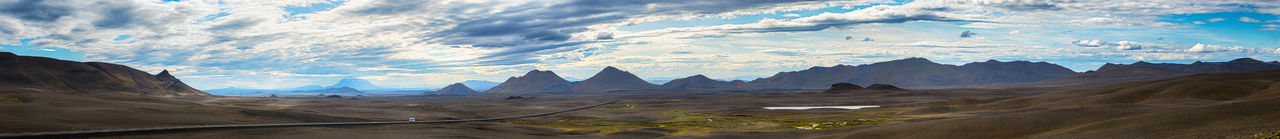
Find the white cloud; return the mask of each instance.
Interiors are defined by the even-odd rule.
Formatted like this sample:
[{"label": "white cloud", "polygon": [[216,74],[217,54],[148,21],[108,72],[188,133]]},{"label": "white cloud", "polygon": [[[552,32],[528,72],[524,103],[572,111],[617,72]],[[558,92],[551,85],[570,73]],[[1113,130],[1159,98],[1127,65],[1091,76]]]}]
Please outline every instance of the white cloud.
[{"label": "white cloud", "polygon": [[1143,49],[1144,45],[1136,42],[1128,41],[1120,41],[1113,43],[1111,43],[1099,40],[1078,40],[1076,41],[1072,41],[1071,43],[1078,46],[1083,47],[1101,47],[1112,48],[1118,50],[1138,50]]},{"label": "white cloud", "polygon": [[796,14],[785,14],[782,16],[787,17],[799,17],[802,15]]},{"label": "white cloud", "polygon": [[1185,51],[1190,52],[1198,52],[1202,53],[1209,52],[1214,52],[1233,51],[1243,51],[1246,49],[1240,46],[1226,47],[1218,45],[1213,45],[1197,43],[1197,44],[1190,48],[1185,50]]},{"label": "white cloud", "polygon": [[1212,18],[1210,19],[1205,20],[1209,22],[1211,22],[1209,23],[1223,21],[1226,19],[1222,18]]},{"label": "white cloud", "polygon": [[1207,24],[1205,22],[1201,21],[1193,21],[1193,24]]},{"label": "white cloud", "polygon": [[1021,32],[1021,30],[1012,30],[1014,31],[1010,31],[1008,34],[1012,35],[1015,34],[1020,34]]},{"label": "white cloud", "polygon": [[58,51],[53,49],[41,48],[43,49],[39,49],[39,50],[44,51],[48,51],[52,52],[53,51]]},{"label": "white cloud", "polygon": [[1239,20],[1243,22],[1255,23],[1262,22],[1262,21],[1255,19],[1247,17],[1240,17]]}]

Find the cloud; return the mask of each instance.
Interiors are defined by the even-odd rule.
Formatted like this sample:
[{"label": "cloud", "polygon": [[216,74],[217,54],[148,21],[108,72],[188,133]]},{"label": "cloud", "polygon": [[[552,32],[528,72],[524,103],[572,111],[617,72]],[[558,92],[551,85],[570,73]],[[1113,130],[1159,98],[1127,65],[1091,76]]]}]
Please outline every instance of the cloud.
[{"label": "cloud", "polygon": [[771,54],[775,55],[788,56],[799,56],[804,55],[808,53],[806,50],[798,49],[779,48],[775,48],[773,49],[769,49],[758,51],[760,53]]},{"label": "cloud", "polygon": [[1238,19],[1242,22],[1257,23],[1262,22],[1262,21],[1255,19],[1247,17],[1241,17]]},{"label": "cloud", "polygon": [[1191,23],[1199,25],[1200,24],[1207,24],[1205,22],[1201,21],[1194,21]]},{"label": "cloud", "polygon": [[1020,34],[1021,32],[1021,30],[1012,30],[1014,31],[1010,31],[1008,34],[1012,35],[1015,34]]},{"label": "cloud", "polygon": [[39,49],[39,50],[44,51],[50,51],[48,52],[58,51],[53,49],[41,48],[43,49]]},{"label": "cloud", "polygon": [[873,39],[869,37],[866,37],[860,41],[868,42],[871,41],[875,41]]},{"label": "cloud", "polygon": [[1144,45],[1136,42],[1126,41],[1120,41],[1113,43],[1097,40],[1079,40],[1073,41],[1071,43],[1078,46],[1083,47],[1101,47],[1112,48],[1118,50],[1138,50],[1143,49]]},{"label": "cloud", "polygon": [[1212,19],[1207,19],[1206,21],[1211,23],[1214,22],[1224,21],[1226,19],[1222,18],[1210,18]]},{"label": "cloud", "polygon": [[782,16],[787,17],[799,17],[802,15],[796,14],[785,14]]},{"label": "cloud", "polygon": [[977,35],[977,33],[974,33],[968,30],[966,30],[962,32],[960,36],[962,38],[969,38]]},{"label": "cloud", "polygon": [[1235,51],[1243,51],[1244,49],[1245,48],[1239,46],[1227,47],[1222,46],[1218,45],[1213,45],[1197,43],[1192,47],[1184,51],[1191,52],[1196,52],[1201,53],[1214,52]]}]

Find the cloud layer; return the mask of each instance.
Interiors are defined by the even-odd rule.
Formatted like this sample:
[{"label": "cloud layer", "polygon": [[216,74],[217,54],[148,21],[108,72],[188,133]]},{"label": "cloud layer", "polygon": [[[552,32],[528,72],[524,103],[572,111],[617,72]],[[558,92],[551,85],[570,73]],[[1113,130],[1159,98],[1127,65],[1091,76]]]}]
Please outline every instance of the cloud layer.
[{"label": "cloud layer", "polygon": [[[499,80],[536,68],[546,68],[577,77],[587,77],[602,66],[616,66],[650,77],[679,77],[697,74],[725,77],[769,75],[773,72],[839,64],[854,64],[907,57],[923,57],[955,62],[990,59],[1033,60],[1057,60],[1087,67],[1100,61],[1206,59],[1229,59],[1237,56],[1274,57],[1276,42],[1261,45],[1199,32],[1187,32],[1196,26],[1239,21],[1263,28],[1250,29],[1265,32],[1280,7],[1280,3],[1241,0],[1069,1],[1023,1],[945,0],[908,2],[870,1],[719,0],[703,1],[657,0],[432,1],[381,0],[359,1],[291,0],[280,1],[214,0],[153,1],[107,0],[63,1],[13,0],[0,2],[0,38],[0,44],[41,46],[85,53],[85,60],[120,63],[152,71],[170,69],[202,90],[232,86],[252,88],[282,88],[314,84],[326,84],[344,77],[368,78],[381,85],[407,87],[441,85],[470,79]],[[659,21],[692,22],[699,20],[732,20],[766,15],[748,22],[673,27],[645,30],[624,30],[620,28]],[[1168,19],[1166,15],[1216,13],[1224,12],[1268,13],[1272,17],[1218,17],[1180,21]],[[1182,42],[1168,43],[1154,37],[1168,37]],[[1136,37],[1096,38],[1110,35],[1128,35]],[[1068,60],[1101,56],[1091,61]],[[1183,34],[1174,36],[1148,36],[1155,34]]]}]

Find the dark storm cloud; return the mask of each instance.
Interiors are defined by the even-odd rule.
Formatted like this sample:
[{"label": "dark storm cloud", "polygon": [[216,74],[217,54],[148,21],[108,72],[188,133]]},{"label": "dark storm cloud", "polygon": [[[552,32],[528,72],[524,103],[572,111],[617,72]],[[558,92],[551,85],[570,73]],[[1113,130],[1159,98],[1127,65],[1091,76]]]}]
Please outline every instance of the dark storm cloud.
[{"label": "dark storm cloud", "polygon": [[[478,47],[517,47],[484,57],[488,59],[497,59],[485,63],[516,63],[537,54],[543,54],[560,50],[571,50],[574,48],[558,48],[562,47],[578,47],[583,44],[593,43],[593,41],[573,42],[565,42],[573,39],[572,34],[588,31],[587,26],[609,23],[617,23],[633,17],[655,15],[712,14],[716,14],[749,8],[772,6],[784,3],[805,2],[792,0],[725,0],[703,1],[671,0],[578,0],[552,5],[530,5],[501,10],[502,12],[472,17],[466,16],[447,16],[457,23],[455,27],[431,34],[426,38],[445,38],[437,40],[447,45],[472,45]],[[377,6],[352,11],[351,14],[364,15],[383,15],[396,14],[428,8],[427,4],[412,2],[392,0],[382,2]],[[807,31],[820,30],[830,26],[814,27],[782,28],[766,31],[747,31],[756,32]],[[586,36],[591,40],[608,40],[615,39],[612,34],[603,34],[595,36]],[[445,11],[462,11],[470,9],[445,9]]]},{"label": "dark storm cloud", "polygon": [[42,0],[24,0],[16,2],[0,4],[0,13],[27,21],[50,22],[55,21],[65,16],[71,15],[73,9],[69,7],[45,4],[46,1]]},{"label": "dark storm cloud", "polygon": [[147,20],[138,18],[140,16],[156,16],[154,15],[141,15],[137,12],[137,7],[131,2],[125,2],[124,4],[105,2],[96,2],[99,6],[106,7],[105,11],[98,13],[103,15],[103,17],[92,22],[93,25],[98,28],[122,28],[140,26],[151,26],[155,24]]}]

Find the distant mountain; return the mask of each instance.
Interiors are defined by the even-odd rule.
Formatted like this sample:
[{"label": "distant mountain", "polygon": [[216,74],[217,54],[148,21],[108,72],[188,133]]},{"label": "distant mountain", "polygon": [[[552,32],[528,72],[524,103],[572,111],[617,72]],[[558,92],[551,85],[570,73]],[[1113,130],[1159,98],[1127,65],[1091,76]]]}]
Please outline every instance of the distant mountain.
[{"label": "distant mountain", "polygon": [[308,86],[303,86],[290,89],[287,90],[317,90],[326,88],[326,87],[318,85],[306,85]]},{"label": "distant mountain", "polygon": [[424,93],[425,94],[438,94],[436,95],[443,94],[474,94],[481,93],[476,91],[461,83],[456,83],[451,85],[450,85],[440,89],[432,92]]},{"label": "distant mountain", "polygon": [[328,88],[333,88],[348,87],[361,90],[369,90],[381,88],[372,84],[370,81],[362,79],[350,78],[345,78],[333,85],[325,87]]},{"label": "distant mountain", "polygon": [[1265,62],[1249,58],[1240,58],[1226,62],[1203,62],[1199,61],[1189,64],[1159,63],[1150,63],[1142,61],[1136,62],[1132,64],[1116,64],[1108,63],[1098,68],[1097,72],[1109,69],[1131,67],[1147,67],[1164,69],[1182,72],[1195,73],[1226,73],[1245,72],[1267,70],[1276,69],[1280,68],[1280,62],[1275,61]]},{"label": "distant mountain", "polygon": [[675,79],[679,79],[678,78],[666,77],[658,77],[654,78],[645,78],[644,80],[652,84],[664,84],[669,82]]},{"label": "distant mountain", "polygon": [[127,66],[100,62],[80,62],[60,60],[43,57],[21,56],[8,52],[0,52],[0,88],[28,88],[43,92],[111,93],[116,93],[133,95],[156,96],[170,97],[175,96],[207,96],[211,94],[190,87],[165,70],[158,74],[153,75]]},{"label": "distant mountain", "polygon": [[502,83],[498,82],[497,82],[482,80],[468,80],[460,83],[463,84],[468,87],[477,91],[483,91],[488,90]]},{"label": "distant mountain", "polygon": [[242,88],[228,87],[226,88],[203,90],[204,91],[211,94],[218,95],[241,95],[252,94],[268,92],[273,92],[276,90],[264,89],[252,89]]},{"label": "distant mountain", "polygon": [[357,89],[349,87],[345,87],[333,88],[327,88],[318,90],[314,90],[294,91],[297,92],[318,93],[323,94],[360,94],[365,93]]},{"label": "distant mountain", "polygon": [[511,77],[501,84],[486,91],[485,93],[529,93],[552,92],[570,92],[571,85],[569,81],[565,80],[551,71],[532,70],[520,77]]},{"label": "distant mountain", "polygon": [[684,78],[676,79],[670,81],[664,84],[662,84],[660,88],[732,88],[737,86],[737,83],[715,80],[707,77],[700,74]]},{"label": "distant mountain", "polygon": [[590,78],[580,82],[575,82],[572,86],[572,91],[577,92],[595,92],[619,90],[634,90],[655,88],[656,86],[645,81],[633,74],[625,71],[620,70],[614,67],[610,66],[605,68]]},{"label": "distant mountain", "polygon": [[903,59],[857,66],[839,65],[832,67],[815,67],[805,70],[789,72],[782,72],[770,77],[753,80],[741,86],[745,88],[776,88],[799,89],[817,89],[826,88],[832,84],[844,82],[856,84],[874,84],[881,83],[892,84],[909,88],[919,88],[952,86],[975,85],[1010,82],[1030,82],[1077,74],[1073,71],[1058,65],[1044,62],[1030,62],[1024,61],[1002,62],[991,60],[984,62],[969,63],[961,66],[938,64],[923,58],[908,58]]},{"label": "distant mountain", "polygon": [[564,79],[571,82],[576,82],[585,80],[586,79],[582,79],[571,77],[563,77],[563,79]]}]

